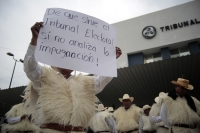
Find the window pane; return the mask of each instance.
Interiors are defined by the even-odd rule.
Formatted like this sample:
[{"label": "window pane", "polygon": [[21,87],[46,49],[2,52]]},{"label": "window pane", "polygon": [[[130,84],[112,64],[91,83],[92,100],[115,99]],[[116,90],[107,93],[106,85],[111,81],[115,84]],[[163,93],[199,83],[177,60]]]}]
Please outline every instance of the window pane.
[{"label": "window pane", "polygon": [[161,57],[161,52],[157,52],[159,53],[155,53],[153,54],[153,58],[156,58]]},{"label": "window pane", "polygon": [[190,54],[189,50],[188,52],[184,52],[180,53],[180,56],[183,56],[190,55]]},{"label": "window pane", "polygon": [[153,58],[153,55],[151,54],[147,55],[145,55],[145,59],[148,60]]},{"label": "window pane", "polygon": [[147,61],[146,59],[144,63],[146,64],[147,63],[154,62],[154,60],[152,59],[148,59]]},{"label": "window pane", "polygon": [[179,49],[180,53],[186,52],[190,52],[189,51],[188,47],[184,47]]},{"label": "window pane", "polygon": [[179,50],[177,49],[174,49],[170,50],[171,55],[177,55],[178,54],[179,56]]},{"label": "window pane", "polygon": [[162,60],[162,57],[156,57],[158,58],[153,58],[153,61],[157,61]]},{"label": "window pane", "polygon": [[180,56],[180,54],[175,54],[170,56],[172,57],[170,58],[175,58]]}]

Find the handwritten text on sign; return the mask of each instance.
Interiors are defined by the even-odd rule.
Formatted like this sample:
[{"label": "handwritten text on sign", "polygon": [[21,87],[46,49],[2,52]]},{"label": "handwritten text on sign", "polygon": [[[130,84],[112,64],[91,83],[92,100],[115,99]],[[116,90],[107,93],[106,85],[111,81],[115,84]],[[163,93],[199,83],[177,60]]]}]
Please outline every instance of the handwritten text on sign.
[{"label": "handwritten text on sign", "polygon": [[64,9],[54,8],[48,8],[44,16],[43,23],[44,27],[40,29],[40,31],[37,43],[36,54],[36,59],[39,61],[49,65],[74,70],[105,76],[110,76],[115,77],[117,76],[116,63],[116,55],[115,48],[116,32],[114,27],[103,21],[93,17],[80,13]]}]

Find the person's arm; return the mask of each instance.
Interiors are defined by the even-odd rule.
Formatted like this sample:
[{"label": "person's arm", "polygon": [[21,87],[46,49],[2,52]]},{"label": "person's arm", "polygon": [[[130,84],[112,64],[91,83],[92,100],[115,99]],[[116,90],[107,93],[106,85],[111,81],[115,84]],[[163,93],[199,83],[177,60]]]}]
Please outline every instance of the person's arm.
[{"label": "person's arm", "polygon": [[110,128],[112,132],[112,133],[116,133],[117,132],[116,129],[116,124],[114,118],[113,119],[111,115],[110,117],[106,117],[105,120],[107,124]]},{"label": "person's arm", "polygon": [[[97,75],[94,79],[96,91],[96,94],[100,93],[105,87],[112,79],[112,77],[98,76]],[[116,59],[120,57],[122,53],[121,49],[118,47],[116,47]]]},{"label": "person's arm", "polygon": [[38,22],[40,23],[37,23],[31,27],[32,37],[31,42],[28,48],[27,52],[25,56],[24,63],[24,70],[28,78],[33,82],[33,86],[35,85],[34,82],[39,79],[42,75],[42,69],[40,65],[38,63],[35,58],[35,51],[37,43],[38,34],[39,34],[40,27],[42,27],[42,22]]},{"label": "person's arm", "polygon": [[33,83],[37,80],[42,76],[42,69],[41,67],[36,60],[35,57],[34,53],[35,53],[36,46],[33,46],[31,43],[28,48],[27,52],[25,56],[24,63],[24,70],[27,76]]},{"label": "person's arm", "polygon": [[164,123],[165,127],[169,127],[169,125],[167,121],[168,116],[167,111],[167,109],[164,103],[162,103],[160,114],[161,118]]}]

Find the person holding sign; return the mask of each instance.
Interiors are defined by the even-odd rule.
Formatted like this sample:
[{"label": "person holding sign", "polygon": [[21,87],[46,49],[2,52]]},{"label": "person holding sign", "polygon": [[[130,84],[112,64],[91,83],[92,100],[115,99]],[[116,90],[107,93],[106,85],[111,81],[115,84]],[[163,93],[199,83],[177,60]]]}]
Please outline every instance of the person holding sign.
[{"label": "person holding sign", "polygon": [[[91,118],[95,113],[95,95],[101,92],[104,88],[112,79],[111,77],[97,76],[84,76],[80,74],[77,76],[71,76],[72,70],[62,68],[54,67],[49,68],[40,66],[35,58],[35,51],[37,43],[38,36],[40,29],[43,25],[43,22],[36,22],[31,28],[32,33],[32,37],[31,42],[26,53],[24,61],[24,70],[27,76],[31,81],[31,92],[30,96],[31,104],[30,106],[35,106],[37,115],[31,115],[34,116],[38,116],[35,118],[33,118],[41,128],[41,132],[45,133],[76,132],[84,132],[88,125],[88,123]],[[120,48],[116,47],[116,58],[120,57],[122,53]]]}]

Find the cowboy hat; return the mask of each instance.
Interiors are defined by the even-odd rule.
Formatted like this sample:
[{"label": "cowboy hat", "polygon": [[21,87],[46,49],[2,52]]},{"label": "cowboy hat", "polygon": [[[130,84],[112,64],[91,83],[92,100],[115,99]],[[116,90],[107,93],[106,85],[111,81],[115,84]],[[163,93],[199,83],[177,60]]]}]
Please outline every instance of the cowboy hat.
[{"label": "cowboy hat", "polygon": [[119,98],[120,102],[123,102],[123,100],[128,99],[132,102],[133,102],[134,98],[129,96],[128,94],[124,94],[123,98]]},{"label": "cowboy hat", "polygon": [[106,108],[106,106],[105,108],[103,104],[99,104],[98,107],[97,111],[102,111],[108,108]]},{"label": "cowboy hat", "polygon": [[189,84],[189,80],[181,78],[177,78],[179,79],[176,81],[171,81],[172,84],[178,85],[183,87],[189,90],[193,90],[195,88],[193,86]]},{"label": "cowboy hat", "polygon": [[148,105],[144,105],[142,109],[144,110],[149,109],[152,107]]},{"label": "cowboy hat", "polygon": [[169,93],[160,92],[159,94],[159,98],[163,98],[167,96],[168,94]]},{"label": "cowboy hat", "polygon": [[160,100],[169,94],[167,93],[161,92],[160,91],[159,96],[157,96],[154,100],[157,104],[160,103]]},{"label": "cowboy hat", "polygon": [[108,107],[108,111],[110,112],[114,111],[113,107]]}]

